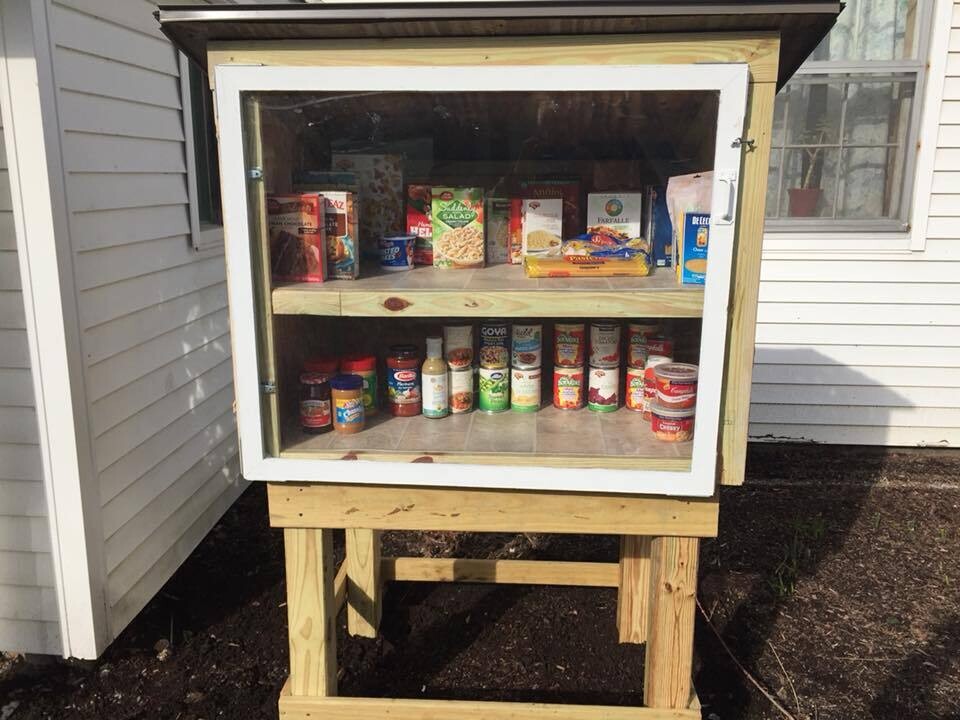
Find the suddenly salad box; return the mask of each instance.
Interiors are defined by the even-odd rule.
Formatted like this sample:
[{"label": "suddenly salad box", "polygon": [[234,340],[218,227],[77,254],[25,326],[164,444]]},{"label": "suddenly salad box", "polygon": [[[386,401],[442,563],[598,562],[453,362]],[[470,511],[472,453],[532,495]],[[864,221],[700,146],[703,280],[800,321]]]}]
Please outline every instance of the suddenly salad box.
[{"label": "suddenly salad box", "polygon": [[433,267],[451,269],[483,268],[485,260],[484,212],[484,189],[475,187],[443,187],[433,186],[432,191],[431,214],[432,225]]}]

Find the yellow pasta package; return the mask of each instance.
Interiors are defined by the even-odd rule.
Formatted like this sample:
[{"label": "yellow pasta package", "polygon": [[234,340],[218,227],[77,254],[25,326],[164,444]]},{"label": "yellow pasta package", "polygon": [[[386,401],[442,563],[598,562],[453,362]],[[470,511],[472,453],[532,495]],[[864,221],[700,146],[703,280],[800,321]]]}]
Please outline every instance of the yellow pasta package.
[{"label": "yellow pasta package", "polygon": [[434,267],[452,269],[463,269],[483,267],[485,262],[484,215],[484,190],[479,188],[434,187],[432,194],[433,260]]}]

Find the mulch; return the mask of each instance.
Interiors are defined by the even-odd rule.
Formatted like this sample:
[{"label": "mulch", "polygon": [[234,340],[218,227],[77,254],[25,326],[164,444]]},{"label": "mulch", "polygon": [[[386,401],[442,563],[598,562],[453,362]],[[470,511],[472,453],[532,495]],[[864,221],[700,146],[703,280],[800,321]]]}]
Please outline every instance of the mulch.
[{"label": "mulch", "polygon": [[[718,632],[741,665],[796,718],[960,718],[960,522],[960,453],[953,451],[890,451],[833,447],[756,445],[750,449],[746,487],[723,489],[720,537],[701,543],[695,682],[708,720],[783,718],[735,665],[713,631]],[[281,534],[267,527],[264,488],[255,485],[239,500],[156,597],[96,662],[62,661],[44,663],[18,657],[0,661],[0,720],[277,718],[276,699],[286,675],[287,658]],[[381,636],[372,641],[340,635],[341,693],[351,695],[533,701],[630,705],[642,702],[643,647],[616,643],[614,589],[393,583],[387,590]],[[618,553],[615,537],[428,533],[387,533],[385,554],[614,561]]]}]

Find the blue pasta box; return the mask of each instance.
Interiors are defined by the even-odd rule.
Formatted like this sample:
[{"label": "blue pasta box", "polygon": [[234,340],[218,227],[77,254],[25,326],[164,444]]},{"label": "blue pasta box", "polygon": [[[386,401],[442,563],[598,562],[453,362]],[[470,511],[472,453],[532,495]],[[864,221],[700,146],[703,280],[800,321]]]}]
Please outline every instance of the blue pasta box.
[{"label": "blue pasta box", "polygon": [[682,284],[704,285],[706,276],[710,221],[710,215],[703,213],[684,213],[682,221],[681,230],[677,238],[677,281]]},{"label": "blue pasta box", "polygon": [[666,186],[650,186],[647,191],[646,236],[649,241],[655,267],[671,267],[673,263],[673,229],[666,202]]}]

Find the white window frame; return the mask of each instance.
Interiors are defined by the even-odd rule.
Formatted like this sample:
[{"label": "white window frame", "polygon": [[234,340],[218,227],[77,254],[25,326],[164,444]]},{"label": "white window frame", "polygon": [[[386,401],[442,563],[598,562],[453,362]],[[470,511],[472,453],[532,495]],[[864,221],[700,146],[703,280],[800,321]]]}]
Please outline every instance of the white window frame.
[{"label": "white window frame", "polygon": [[198,253],[210,253],[222,250],[224,242],[224,232],[223,225],[203,223],[199,216],[199,202],[193,122],[193,113],[189,66],[190,61],[185,54],[179,52],[180,91],[184,138],[184,148],[187,173],[188,197],[189,205],[188,209],[191,233],[191,244]]},{"label": "white window frame", "polygon": [[[562,72],[551,66],[338,67],[335,74],[318,67],[217,66],[216,71],[216,103],[220,134],[220,164],[227,246],[228,285],[242,472],[250,480],[308,482],[343,481],[346,471],[353,483],[502,488],[537,488],[546,490],[660,494],[707,497],[715,493],[723,371],[741,153],[737,139],[743,135],[748,82],[748,65],[732,64],[611,66],[565,65]],[[508,466],[496,468],[465,464],[392,463],[358,460],[345,465],[343,461],[267,457],[261,411],[261,385],[257,357],[256,305],[254,292],[242,119],[242,93],[265,91],[294,92],[408,92],[423,91],[452,92],[467,89],[480,92],[593,91],[716,91],[719,96],[714,172],[714,206],[711,225],[710,269],[704,291],[697,418],[690,472],[524,467]]]},{"label": "white window frame", "polygon": [[904,191],[909,210],[908,220],[898,229],[893,221],[866,221],[859,227],[851,220],[843,230],[834,220],[825,219],[821,224],[804,226],[794,223],[787,229],[790,219],[767,220],[763,244],[764,257],[783,259],[802,259],[817,255],[840,259],[869,259],[884,255],[908,257],[925,249],[940,113],[950,36],[953,0],[920,0],[918,60],[897,62],[889,66],[883,63],[842,64],[833,62],[809,62],[796,74],[825,74],[831,72],[854,72],[868,74],[892,69],[919,68],[912,120],[911,141],[915,148],[908,159]]}]

